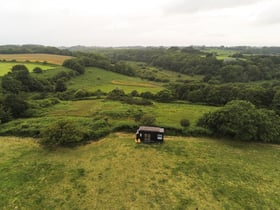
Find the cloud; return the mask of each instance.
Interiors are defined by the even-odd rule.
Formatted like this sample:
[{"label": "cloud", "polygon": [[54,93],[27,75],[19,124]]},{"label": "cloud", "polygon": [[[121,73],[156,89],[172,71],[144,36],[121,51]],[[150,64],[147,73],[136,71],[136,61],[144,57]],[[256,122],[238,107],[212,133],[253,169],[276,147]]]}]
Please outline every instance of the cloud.
[{"label": "cloud", "polygon": [[280,12],[280,2],[275,2],[277,1],[273,2],[269,5],[266,6],[268,7],[264,7],[262,11],[257,15],[256,14],[255,23],[258,25],[263,25],[267,26],[274,25],[279,25],[280,23],[280,15],[279,10]]},{"label": "cloud", "polygon": [[258,3],[259,2],[263,0],[176,0],[166,4],[165,9],[164,9],[166,13],[172,14],[189,13],[194,13],[202,11],[216,10],[221,9],[228,8],[232,8],[245,6]]}]

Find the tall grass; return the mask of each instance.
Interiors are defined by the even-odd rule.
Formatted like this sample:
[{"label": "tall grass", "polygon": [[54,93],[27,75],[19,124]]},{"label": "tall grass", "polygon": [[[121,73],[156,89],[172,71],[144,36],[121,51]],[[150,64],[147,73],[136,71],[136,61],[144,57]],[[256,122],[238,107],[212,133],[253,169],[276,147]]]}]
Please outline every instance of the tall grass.
[{"label": "tall grass", "polygon": [[146,145],[134,143],[134,136],[130,134],[116,133],[98,142],[71,149],[59,149],[50,152],[42,149],[33,139],[0,138],[0,206],[4,209],[169,209],[278,209],[280,205],[279,195],[280,147],[275,145],[247,144],[225,140],[221,141],[203,138],[166,137],[165,143],[161,145]]}]

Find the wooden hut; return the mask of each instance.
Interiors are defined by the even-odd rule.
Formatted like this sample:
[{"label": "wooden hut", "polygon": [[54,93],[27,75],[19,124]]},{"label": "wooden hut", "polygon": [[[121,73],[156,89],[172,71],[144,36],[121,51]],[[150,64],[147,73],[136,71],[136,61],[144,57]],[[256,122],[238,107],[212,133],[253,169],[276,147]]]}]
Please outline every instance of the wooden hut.
[{"label": "wooden hut", "polygon": [[135,141],[139,143],[139,142],[146,143],[163,143],[164,139],[164,128],[156,127],[144,126],[140,126],[136,133],[136,139]]}]

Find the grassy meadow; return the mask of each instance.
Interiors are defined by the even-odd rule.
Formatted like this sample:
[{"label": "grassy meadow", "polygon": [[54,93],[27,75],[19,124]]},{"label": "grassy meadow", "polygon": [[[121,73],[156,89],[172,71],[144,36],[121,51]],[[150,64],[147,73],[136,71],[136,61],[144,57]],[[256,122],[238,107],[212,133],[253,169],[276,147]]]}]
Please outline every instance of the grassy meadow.
[{"label": "grassy meadow", "polygon": [[223,140],[224,141],[202,138],[167,137],[165,143],[161,145],[152,145],[134,144],[134,134],[115,133],[99,141],[79,147],[59,149],[52,151],[44,150],[32,139],[23,139],[12,137],[0,137],[0,205],[2,209],[161,209],[278,209],[280,205],[280,181],[279,177],[280,169],[280,147],[276,145],[245,143]]},{"label": "grassy meadow", "polygon": [[60,65],[67,59],[73,58],[71,56],[67,56],[50,54],[0,54],[0,60],[5,60],[9,61],[14,60],[22,62],[28,61],[37,63],[40,62],[46,62],[52,64]]},{"label": "grassy meadow", "polygon": [[34,63],[22,62],[0,62],[0,76],[2,76],[6,74],[10,71],[11,71],[12,67],[16,65],[25,65],[31,73],[35,67],[39,67],[43,70],[51,70],[55,68],[56,67],[55,65],[45,64]]},{"label": "grassy meadow", "polygon": [[153,114],[156,118],[156,122],[158,125],[172,127],[180,128],[180,121],[182,118],[186,118],[190,120],[191,126],[195,126],[195,124],[200,117],[205,113],[213,111],[218,107],[200,105],[196,105],[179,103],[155,103],[151,106],[145,106],[131,105],[123,103],[116,101],[114,101],[99,99],[97,100],[91,100],[69,101],[60,103],[50,108],[47,114],[49,116],[60,116],[58,117],[67,116],[71,116],[76,117],[80,116],[87,117],[94,117],[98,115],[104,115],[109,117],[113,124],[117,124],[121,120],[129,121],[133,122],[133,119],[128,119],[127,116],[134,110],[141,110],[145,113]]},{"label": "grassy meadow", "polygon": [[90,91],[95,91],[99,89],[105,92],[109,92],[116,88],[124,89],[123,90],[128,93],[133,90],[137,90],[138,92],[142,92],[149,91],[153,93],[157,92],[163,89],[162,83],[151,82],[134,77],[131,77],[112,72],[97,68],[87,68],[85,73],[79,76],[72,79],[68,84],[69,89],[84,89]]}]

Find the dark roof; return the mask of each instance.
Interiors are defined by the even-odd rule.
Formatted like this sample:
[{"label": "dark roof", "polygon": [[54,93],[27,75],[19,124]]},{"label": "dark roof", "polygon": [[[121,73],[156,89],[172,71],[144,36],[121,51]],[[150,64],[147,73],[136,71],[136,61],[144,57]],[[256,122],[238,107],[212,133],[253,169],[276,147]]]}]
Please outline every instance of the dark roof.
[{"label": "dark roof", "polygon": [[148,131],[155,132],[164,133],[164,128],[156,127],[144,126],[140,126],[138,130],[139,131]]}]

